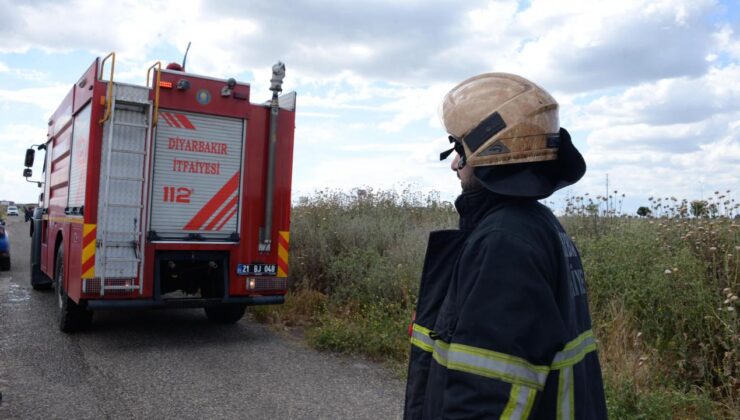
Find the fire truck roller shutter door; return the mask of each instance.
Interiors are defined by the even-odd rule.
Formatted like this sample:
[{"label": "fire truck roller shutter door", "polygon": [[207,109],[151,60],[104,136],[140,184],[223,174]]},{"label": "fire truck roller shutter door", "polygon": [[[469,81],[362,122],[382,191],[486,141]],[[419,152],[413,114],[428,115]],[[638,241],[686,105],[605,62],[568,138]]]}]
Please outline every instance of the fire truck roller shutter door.
[{"label": "fire truck roller shutter door", "polygon": [[221,117],[170,110],[160,110],[160,120],[156,136],[151,201],[152,210],[150,227],[161,239],[174,240],[187,238],[192,233],[210,240],[227,240],[233,232],[238,231],[239,209],[239,183],[241,178],[242,150],[246,122],[241,119]]}]

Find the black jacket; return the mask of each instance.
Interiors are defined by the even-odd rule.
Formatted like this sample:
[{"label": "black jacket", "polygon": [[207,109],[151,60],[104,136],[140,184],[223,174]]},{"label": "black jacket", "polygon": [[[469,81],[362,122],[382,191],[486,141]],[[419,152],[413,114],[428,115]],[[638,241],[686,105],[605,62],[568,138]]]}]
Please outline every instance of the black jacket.
[{"label": "black jacket", "polygon": [[474,418],[603,419],[607,416],[600,369],[587,301],[583,270],[578,253],[573,243],[549,209],[534,200],[516,200],[481,190],[462,194],[455,203],[460,215],[460,229],[434,232],[430,234],[411,339],[412,345],[405,405],[405,419]]}]

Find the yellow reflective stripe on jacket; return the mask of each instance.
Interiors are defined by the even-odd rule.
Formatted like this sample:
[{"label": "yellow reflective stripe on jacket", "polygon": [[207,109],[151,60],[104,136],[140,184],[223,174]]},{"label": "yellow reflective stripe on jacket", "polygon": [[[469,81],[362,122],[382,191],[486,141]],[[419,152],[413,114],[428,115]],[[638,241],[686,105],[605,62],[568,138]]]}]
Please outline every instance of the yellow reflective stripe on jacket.
[{"label": "yellow reflective stripe on jacket", "polygon": [[429,337],[430,330],[426,328],[414,323],[412,329],[412,335],[410,340],[413,345],[415,345],[423,350],[428,352],[432,352],[434,348],[434,341]]},{"label": "yellow reflective stripe on jacket", "polygon": [[453,343],[449,344],[439,340],[434,341],[433,357],[439,364],[449,369],[475,374],[481,376],[502,380],[508,383],[522,385],[539,390],[543,390],[549,369],[545,366],[538,366],[532,365],[521,359],[504,354]]},{"label": "yellow reflective stripe on jacket", "polygon": [[563,350],[556,354],[550,367],[553,370],[561,369],[565,367],[573,366],[579,362],[589,353],[596,350],[596,344],[592,330],[587,330],[566,345]]},{"label": "yellow reflective stripe on jacket", "polygon": [[536,394],[536,390],[531,388],[514,384],[511,389],[509,400],[500,418],[502,420],[516,420],[529,418],[534,402]]},{"label": "yellow reflective stripe on jacket", "polygon": [[557,420],[570,420],[574,419],[574,385],[573,368],[572,366],[566,367],[560,370],[560,374],[557,401]]},{"label": "yellow reflective stripe on jacket", "polygon": [[[551,370],[561,370],[561,378],[560,385],[572,386],[572,366],[580,362],[589,353],[596,350],[596,344],[592,330],[587,330],[565,345],[562,350],[556,354],[551,365],[547,366],[534,365],[521,358],[477,347],[431,339],[430,334],[431,330],[415,323],[412,328],[411,343],[425,351],[432,352],[435,360],[441,365],[447,368],[501,380],[519,386],[517,392],[521,392],[521,387],[527,387],[536,390],[543,390],[548,375]],[[571,379],[564,383],[563,372],[568,370]],[[563,392],[572,399],[572,394],[559,388],[559,394]]]}]

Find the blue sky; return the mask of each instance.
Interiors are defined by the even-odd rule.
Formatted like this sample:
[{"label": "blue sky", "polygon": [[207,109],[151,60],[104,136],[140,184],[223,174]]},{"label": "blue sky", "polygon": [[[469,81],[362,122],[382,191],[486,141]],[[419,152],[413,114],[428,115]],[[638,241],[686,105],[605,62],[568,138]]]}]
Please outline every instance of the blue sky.
[{"label": "blue sky", "polygon": [[96,57],[117,51],[117,80],[143,84],[147,67],[156,61],[180,61],[188,41],[193,41],[187,61],[190,72],[252,83],[252,101],[267,100],[271,64],[282,59],[288,68],[284,88],[299,92],[294,168],[294,197],[318,190],[363,188],[437,190],[444,199],[453,199],[459,191],[459,182],[437,154],[448,147],[438,111],[443,95],[458,82],[480,73],[498,71],[521,74],[548,89],[560,104],[561,126],[568,128],[587,161],[588,173],[581,182],[549,199],[558,208],[567,195],[603,194],[608,173],[611,189],[626,194],[625,209],[631,212],[653,195],[695,199],[714,191],[740,188],[740,5],[737,0],[624,0],[619,2],[586,0],[478,1],[459,2],[438,0],[330,2],[317,0],[284,2],[196,1],[43,1],[19,2],[0,0],[0,146],[0,199],[34,202],[39,190],[21,177],[24,148],[45,140],[47,119],[72,85]]}]

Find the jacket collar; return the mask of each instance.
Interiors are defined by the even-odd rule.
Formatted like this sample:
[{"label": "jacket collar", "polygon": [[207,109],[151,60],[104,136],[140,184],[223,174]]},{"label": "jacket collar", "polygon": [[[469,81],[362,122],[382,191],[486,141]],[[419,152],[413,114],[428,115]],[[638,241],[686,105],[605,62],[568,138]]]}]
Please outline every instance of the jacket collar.
[{"label": "jacket collar", "polygon": [[455,206],[460,216],[459,223],[460,230],[471,230],[475,228],[479,222],[499,205],[511,200],[513,198],[504,196],[491,192],[484,188],[473,191],[467,191],[462,193],[455,201]]}]

